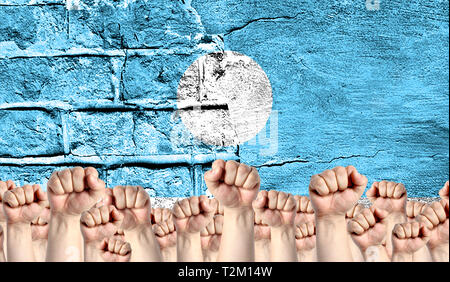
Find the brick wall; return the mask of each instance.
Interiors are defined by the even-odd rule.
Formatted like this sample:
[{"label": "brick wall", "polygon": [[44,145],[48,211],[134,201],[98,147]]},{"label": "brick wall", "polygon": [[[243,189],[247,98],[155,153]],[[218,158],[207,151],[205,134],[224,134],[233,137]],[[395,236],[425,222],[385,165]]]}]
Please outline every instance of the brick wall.
[{"label": "brick wall", "polygon": [[[406,184],[410,196],[434,196],[449,176],[448,1],[381,1],[379,11],[367,10],[364,0],[346,1],[330,1],[176,0],[0,0],[0,179],[12,178],[21,183],[32,182],[45,183],[53,170],[77,165],[97,167],[108,184],[136,184],[148,188],[152,196],[181,197],[204,193],[202,174],[215,158],[236,159],[257,166],[263,180],[263,188],[285,190],[305,195],[310,175],[335,166],[353,164],[369,177],[370,182],[381,179],[397,180]],[[188,66],[201,55],[223,49],[236,51],[251,57],[259,63],[270,79],[274,95],[273,113],[264,131],[248,143],[236,147],[222,148],[204,145],[192,138],[176,114],[176,92],[179,79]],[[187,136],[181,143],[178,136]]]}]

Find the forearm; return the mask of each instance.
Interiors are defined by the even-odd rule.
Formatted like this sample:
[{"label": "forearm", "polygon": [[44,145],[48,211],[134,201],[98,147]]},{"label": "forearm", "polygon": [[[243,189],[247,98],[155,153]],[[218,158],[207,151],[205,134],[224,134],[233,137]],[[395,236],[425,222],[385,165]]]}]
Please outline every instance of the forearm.
[{"label": "forearm", "polygon": [[297,257],[299,262],[314,262],[316,261],[316,257],[315,252],[316,254],[316,248],[309,250],[302,250],[297,252]]},{"label": "forearm", "polygon": [[132,252],[130,261],[135,262],[161,262],[162,258],[160,248],[158,243],[152,230],[151,223],[138,227],[132,230],[124,230],[125,237],[125,241],[129,242],[131,246]]},{"label": "forearm", "polygon": [[295,236],[294,225],[290,226],[272,227],[271,230],[271,262],[298,262],[295,241]]},{"label": "forearm", "polygon": [[430,249],[431,256],[434,262],[449,262],[449,244],[447,243],[448,244],[444,244],[437,247],[431,248]]},{"label": "forearm", "polygon": [[[3,243],[0,247],[1,250],[2,248],[6,259],[7,249],[7,227],[6,222],[2,221],[0,221],[0,225],[3,229]],[[0,210],[0,212],[4,212],[2,211]]]},{"label": "forearm", "polygon": [[3,250],[1,247],[0,252],[0,262],[6,262],[6,258]]},{"label": "forearm", "polygon": [[103,261],[101,257],[99,248],[98,247],[98,242],[89,242],[84,244],[84,261],[87,262],[101,262]]},{"label": "forearm", "polygon": [[80,215],[67,215],[56,213],[52,214],[50,218],[48,240],[46,257],[46,261],[53,262],[79,262],[83,261],[83,241],[80,229]]},{"label": "forearm", "polygon": [[219,252],[203,251],[203,261],[206,262],[215,262],[217,261],[218,253]]},{"label": "forearm", "polygon": [[7,247],[8,250],[7,257],[8,262],[34,262],[35,260],[33,249],[31,227],[31,223],[16,223],[12,224],[8,223],[7,226],[7,232],[8,236]]},{"label": "forearm", "polygon": [[161,250],[162,260],[165,262],[176,262],[177,260],[177,248],[175,247],[169,247]]},{"label": "forearm", "polygon": [[417,252],[413,253],[413,262],[430,262],[433,260],[431,256],[430,252],[427,246],[423,246],[425,247],[420,248]]},{"label": "forearm", "polygon": [[316,217],[316,238],[317,258],[319,262],[330,262],[349,261],[353,261],[351,251],[350,252],[345,218],[342,214],[337,216],[332,216]]},{"label": "forearm", "polygon": [[177,232],[177,262],[203,262],[203,255],[202,251],[201,244],[200,232],[193,233],[181,232]]},{"label": "forearm", "polygon": [[255,241],[255,261],[258,262],[269,262],[271,254],[270,253],[270,239],[262,239]]},{"label": "forearm", "polygon": [[367,249],[363,251],[364,257],[364,261],[369,262],[390,262],[390,260],[385,247],[384,246],[380,244],[381,245],[376,245],[368,247]]},{"label": "forearm", "polygon": [[392,231],[395,225],[401,223],[407,222],[407,218],[405,213],[399,212],[395,212],[390,214],[389,215],[386,219],[387,224],[386,226],[387,230],[386,243],[386,250],[388,254],[389,257],[391,257],[393,252],[392,241]]},{"label": "forearm", "polygon": [[235,209],[225,208],[224,211],[224,222],[221,242],[219,250],[218,261],[224,262],[229,262],[233,261],[240,262],[251,262],[255,260],[254,231],[254,213],[252,207],[244,207]]},{"label": "forearm", "polygon": [[353,261],[356,262],[361,262],[365,261],[365,256],[364,258],[363,252],[356,244],[351,237],[351,236],[347,231],[348,236],[348,240],[351,253]]},{"label": "forearm", "polygon": [[47,241],[48,240],[40,239],[32,242],[33,246],[34,255],[36,263],[37,262],[45,262],[46,255]]},{"label": "forearm", "polygon": [[394,250],[392,256],[392,262],[412,262],[412,254],[410,253],[399,253]]}]

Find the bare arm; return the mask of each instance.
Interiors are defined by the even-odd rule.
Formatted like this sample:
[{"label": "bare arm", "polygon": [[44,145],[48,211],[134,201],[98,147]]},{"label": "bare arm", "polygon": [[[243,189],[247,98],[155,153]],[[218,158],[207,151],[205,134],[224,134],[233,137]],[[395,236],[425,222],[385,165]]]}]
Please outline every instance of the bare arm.
[{"label": "bare arm", "polygon": [[234,161],[230,161],[216,160],[212,166],[213,169],[205,173],[205,181],[209,191],[211,192],[224,208],[224,222],[220,248],[219,247],[218,261],[254,261],[255,257],[254,234],[254,212],[252,206],[252,202],[256,197],[260,187],[260,179],[257,170],[244,164],[240,164]]},{"label": "bare arm", "polygon": [[46,261],[57,262],[64,262],[73,261],[78,262],[83,261],[83,241],[80,226],[80,218],[82,213],[96,204],[103,196],[105,192],[105,183],[98,178],[98,173],[94,168],[90,167],[84,169],[80,167],[54,172],[48,182],[47,192],[50,205],[50,216]]},{"label": "bare arm", "polygon": [[218,261],[223,261],[228,262],[232,261],[243,262],[250,262],[255,260],[254,231],[254,213],[252,207],[230,208],[232,209],[224,207],[224,222],[223,231],[220,248],[219,250]]}]

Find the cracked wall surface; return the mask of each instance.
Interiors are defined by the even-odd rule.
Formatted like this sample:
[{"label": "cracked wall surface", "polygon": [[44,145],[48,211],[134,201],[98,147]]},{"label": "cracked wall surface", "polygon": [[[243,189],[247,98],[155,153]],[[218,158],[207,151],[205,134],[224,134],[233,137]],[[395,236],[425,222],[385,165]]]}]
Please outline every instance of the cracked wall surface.
[{"label": "cracked wall surface", "polygon": [[[203,173],[215,158],[239,160],[258,167],[265,189],[278,189],[306,195],[310,175],[338,165],[353,165],[369,177],[369,183],[382,179],[404,182],[411,197],[434,197],[449,175],[448,1],[382,1],[378,11],[366,11],[365,1],[322,1],[190,0],[80,0],[79,5],[69,0],[0,0],[0,155],[0,179],[13,178],[22,184],[32,182],[45,183],[53,170],[77,165],[97,167],[109,186],[126,183],[145,186],[153,197],[182,197],[204,193]],[[177,113],[177,86],[185,70],[200,56],[225,49],[242,53],[256,61],[268,76],[272,87],[274,112],[263,131],[257,137],[239,146],[222,147],[207,145],[195,139],[186,128]]]}]

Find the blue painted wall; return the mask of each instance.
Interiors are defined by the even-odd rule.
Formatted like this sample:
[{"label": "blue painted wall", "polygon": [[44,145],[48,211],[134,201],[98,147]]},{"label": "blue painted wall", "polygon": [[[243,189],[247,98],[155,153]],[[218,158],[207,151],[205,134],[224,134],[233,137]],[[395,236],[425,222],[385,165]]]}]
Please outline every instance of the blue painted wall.
[{"label": "blue painted wall", "polygon": [[[202,173],[215,158],[237,159],[258,167],[266,189],[278,189],[306,195],[310,175],[338,165],[354,165],[369,177],[369,182],[384,179],[404,182],[411,197],[435,196],[449,175],[449,42],[448,1],[381,0],[378,10],[368,10],[365,0],[316,1],[198,0],[79,0],[79,7],[74,0],[0,0],[0,179],[14,179],[20,183],[34,182],[45,183],[53,170],[78,165],[94,165],[109,185],[129,183],[151,188],[152,196],[187,196],[203,193]],[[186,68],[201,55],[224,49],[240,52],[255,59],[266,72],[272,84],[274,98],[273,113],[264,131],[253,140],[238,147],[222,148],[207,146],[193,139],[176,114],[176,92],[178,81]]]}]

